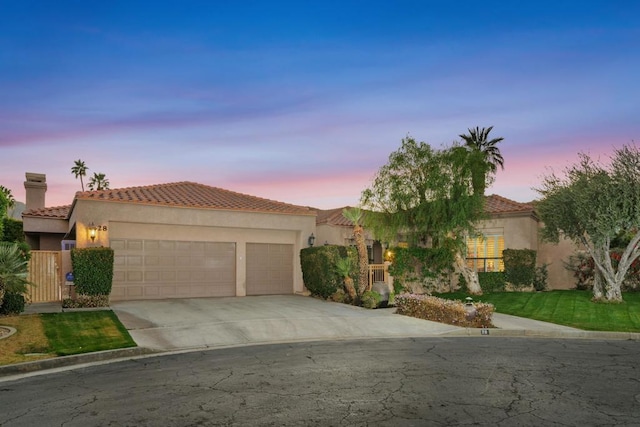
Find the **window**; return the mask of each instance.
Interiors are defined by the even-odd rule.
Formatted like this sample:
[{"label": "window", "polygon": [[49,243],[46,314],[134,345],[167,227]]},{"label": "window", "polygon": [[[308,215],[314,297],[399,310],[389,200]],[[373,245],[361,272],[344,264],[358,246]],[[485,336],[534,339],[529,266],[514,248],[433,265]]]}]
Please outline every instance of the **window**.
[{"label": "window", "polygon": [[504,265],[502,255],[504,248],[504,236],[500,235],[488,235],[475,238],[467,238],[466,242],[467,250],[466,259],[469,267],[478,272],[485,272],[504,271]]}]

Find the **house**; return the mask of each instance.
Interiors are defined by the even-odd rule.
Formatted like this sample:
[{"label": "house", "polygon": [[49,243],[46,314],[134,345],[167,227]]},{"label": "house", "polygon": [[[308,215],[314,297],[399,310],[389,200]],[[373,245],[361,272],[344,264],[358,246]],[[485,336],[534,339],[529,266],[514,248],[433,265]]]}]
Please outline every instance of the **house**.
[{"label": "house", "polygon": [[[109,246],[115,250],[114,278],[111,299],[118,300],[233,296],[304,293],[299,251],[312,243],[311,235],[317,244],[353,245],[353,224],[342,215],[343,209],[321,210],[274,201],[192,182],[182,182],[108,190],[77,192],[70,206],[45,207],[46,178],[44,174],[27,173],[25,184],[27,198],[23,221],[25,234],[32,249],[58,251],[63,250],[61,274],[71,270],[68,250],[74,248]],[[477,225],[482,236],[467,238],[467,262],[478,271],[503,271],[502,252],[504,248],[537,250],[539,265],[548,265],[550,289],[572,288],[575,283],[563,263],[576,249],[572,242],[550,245],[539,241],[538,232],[541,225],[533,204],[517,202],[492,194],[486,201],[487,218]],[[385,246],[364,230],[371,264],[382,264]]]},{"label": "house", "polygon": [[45,208],[46,177],[41,174],[26,173],[27,209],[23,214],[24,230],[32,249],[47,250],[108,246],[115,251],[114,278],[111,299],[116,300],[233,296],[300,293],[304,290],[299,255],[300,250],[308,245],[308,238],[315,230],[316,212],[308,208],[265,199],[191,182],[182,182],[109,190],[77,192],[70,206]]},{"label": "house", "polygon": [[[469,266],[479,272],[504,271],[502,253],[503,249],[531,249],[536,251],[538,266],[546,265],[548,270],[548,284],[551,289],[567,289],[575,286],[575,281],[563,264],[576,249],[575,245],[569,241],[563,241],[558,244],[550,244],[539,241],[539,229],[543,227],[532,203],[520,203],[498,195],[488,195],[485,202],[485,211],[487,218],[480,221],[476,227],[481,235],[467,238],[467,247],[466,258]],[[342,215],[343,208],[318,212],[316,230],[317,241],[343,245],[353,244],[352,232],[353,224]],[[365,228],[367,246],[370,251],[370,263],[383,263],[384,245],[374,239]]]}]

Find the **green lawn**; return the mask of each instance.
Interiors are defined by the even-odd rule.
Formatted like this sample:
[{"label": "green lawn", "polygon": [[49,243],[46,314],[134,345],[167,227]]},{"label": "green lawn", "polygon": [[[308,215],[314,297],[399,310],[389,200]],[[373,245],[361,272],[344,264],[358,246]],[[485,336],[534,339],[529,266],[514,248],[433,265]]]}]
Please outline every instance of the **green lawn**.
[{"label": "green lawn", "polygon": [[[488,293],[478,297],[473,295],[474,300],[494,304],[496,312],[534,319],[579,328],[584,330],[628,332],[640,332],[640,293],[627,293],[623,294],[624,304],[595,303],[591,301],[592,293],[588,291],[564,290],[562,291],[536,292],[510,292]],[[469,295],[461,293],[434,294],[440,298],[464,300]]]},{"label": "green lawn", "polygon": [[41,314],[44,332],[49,342],[50,351],[60,356],[131,347],[137,346],[126,329],[111,310],[102,310],[100,311],[85,311]]}]

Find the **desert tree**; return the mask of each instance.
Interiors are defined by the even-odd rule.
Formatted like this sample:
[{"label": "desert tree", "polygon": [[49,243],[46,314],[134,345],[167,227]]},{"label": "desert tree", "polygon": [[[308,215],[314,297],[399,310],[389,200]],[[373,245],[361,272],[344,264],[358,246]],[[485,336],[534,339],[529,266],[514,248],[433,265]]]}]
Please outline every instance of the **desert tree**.
[{"label": "desert tree", "polygon": [[[544,240],[557,243],[561,238],[567,238],[582,246],[593,259],[596,271],[594,285],[594,299],[616,302],[622,301],[622,284],[631,265],[640,255],[640,152],[635,145],[615,149],[608,164],[592,159],[588,154],[580,153],[578,162],[566,168],[560,177],[553,172],[544,177],[540,188],[536,189],[542,197],[537,204],[537,210],[543,224],[541,235]],[[621,234],[626,234],[629,238],[618,262],[613,262],[610,255],[611,245]]]},{"label": "desert tree", "polygon": [[467,265],[465,258],[466,236],[476,234],[475,223],[484,217],[484,196],[473,191],[472,178],[478,163],[479,153],[456,144],[437,150],[424,142],[417,142],[410,136],[402,140],[400,148],[389,156],[388,162],[379,169],[370,187],[364,190],[361,197],[362,207],[373,213],[367,215],[367,226],[372,229],[377,238],[389,241],[397,240],[400,234],[413,244],[445,248],[449,250],[456,265],[465,278],[470,294],[482,294],[477,273]]}]

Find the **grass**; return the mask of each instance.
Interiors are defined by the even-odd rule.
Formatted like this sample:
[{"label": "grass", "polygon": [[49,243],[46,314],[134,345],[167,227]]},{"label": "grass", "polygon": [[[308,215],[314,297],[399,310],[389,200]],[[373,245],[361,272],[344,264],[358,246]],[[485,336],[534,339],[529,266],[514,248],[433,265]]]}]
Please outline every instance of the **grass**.
[{"label": "grass", "polygon": [[69,312],[0,317],[0,324],[13,327],[17,330],[15,334],[0,341],[0,365],[4,365],[38,360],[60,356],[137,346],[134,341],[112,311]]},{"label": "grass", "polygon": [[[588,291],[568,290],[559,290],[546,292],[508,292],[486,293],[481,296],[471,296],[477,301],[487,302],[494,305],[496,312],[534,319],[593,331],[640,332],[640,293],[627,293],[623,295],[624,302],[620,304],[610,303],[595,303],[591,301],[592,293]],[[462,293],[445,293],[435,295],[442,298],[464,300],[469,295]]]}]

